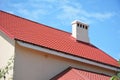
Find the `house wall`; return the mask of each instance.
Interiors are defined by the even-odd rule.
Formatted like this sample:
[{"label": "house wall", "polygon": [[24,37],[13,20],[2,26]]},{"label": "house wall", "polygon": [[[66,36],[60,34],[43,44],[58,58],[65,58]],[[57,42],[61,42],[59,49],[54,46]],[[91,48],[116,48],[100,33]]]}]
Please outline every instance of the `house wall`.
[{"label": "house wall", "polygon": [[[11,57],[14,56],[14,50],[15,48],[14,49],[15,41],[9,38],[7,37],[9,36],[7,36],[3,33],[0,31],[0,69],[4,69],[8,62]],[[6,78],[10,77],[11,76],[12,77],[13,72],[14,71],[10,70],[10,75],[5,75],[8,77]],[[1,79],[0,78],[0,80],[1,80]],[[8,80],[8,79],[7,79],[7,80]]]},{"label": "house wall", "polygon": [[47,54],[47,53],[42,52],[38,51],[23,47],[19,46],[16,42],[15,58],[15,62],[14,65],[15,63],[14,74],[14,80],[48,80],[52,78],[53,77],[66,69],[70,66],[78,68],[87,70],[92,71],[98,72],[101,73],[110,74],[108,75],[114,74],[114,72],[109,70],[100,68],[95,66],[87,65],[89,64],[82,63],[75,61],[71,60],[56,56]]}]

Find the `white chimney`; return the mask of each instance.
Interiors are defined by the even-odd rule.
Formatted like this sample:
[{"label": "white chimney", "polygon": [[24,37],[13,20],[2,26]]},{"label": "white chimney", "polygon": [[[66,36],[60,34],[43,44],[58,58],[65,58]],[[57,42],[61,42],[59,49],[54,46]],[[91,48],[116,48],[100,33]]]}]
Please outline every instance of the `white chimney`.
[{"label": "white chimney", "polygon": [[89,43],[88,29],[88,25],[77,20],[76,20],[72,22],[72,35],[75,39],[76,37],[76,40],[84,42]]}]

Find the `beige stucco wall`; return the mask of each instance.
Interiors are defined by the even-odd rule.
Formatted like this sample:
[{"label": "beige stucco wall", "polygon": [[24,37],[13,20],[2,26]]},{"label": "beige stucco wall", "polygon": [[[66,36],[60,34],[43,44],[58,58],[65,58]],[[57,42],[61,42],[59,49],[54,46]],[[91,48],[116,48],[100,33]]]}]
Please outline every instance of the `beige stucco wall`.
[{"label": "beige stucco wall", "polygon": [[[14,51],[15,47],[14,49],[15,41],[9,38],[8,39],[8,35],[7,37],[3,32],[0,31],[0,70],[2,68],[3,69],[7,64],[9,60],[13,55],[14,57]],[[10,75],[12,75],[12,71],[10,71]],[[7,75],[7,77],[8,77],[8,76]]]},{"label": "beige stucco wall", "polygon": [[114,74],[114,72],[104,69],[86,64],[71,60],[55,56],[51,55],[49,55],[46,53],[45,53],[38,51],[30,49],[23,47],[19,46],[16,42],[16,47],[15,54],[16,52],[15,59],[15,63],[14,74],[15,72],[14,76],[14,80],[48,80],[55,76],[55,75],[60,73],[60,72],[64,70],[70,66],[82,69],[91,70],[89,71],[94,71],[102,73],[110,74]]}]

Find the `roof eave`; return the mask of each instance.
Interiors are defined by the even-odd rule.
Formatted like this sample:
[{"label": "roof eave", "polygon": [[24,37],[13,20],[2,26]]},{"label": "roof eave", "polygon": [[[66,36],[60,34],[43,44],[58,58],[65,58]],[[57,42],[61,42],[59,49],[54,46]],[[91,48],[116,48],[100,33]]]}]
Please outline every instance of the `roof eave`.
[{"label": "roof eave", "polygon": [[99,63],[95,61],[93,61],[79,57],[78,57],[71,55],[58,51],[46,48],[41,46],[35,45],[31,43],[23,42],[25,41],[16,40],[19,45],[24,47],[36,50],[44,52],[50,54],[58,56],[65,58],[70,59],[81,62],[92,65],[100,67],[111,70],[116,71],[120,71],[120,68],[119,68],[115,66],[111,66],[103,63]]}]

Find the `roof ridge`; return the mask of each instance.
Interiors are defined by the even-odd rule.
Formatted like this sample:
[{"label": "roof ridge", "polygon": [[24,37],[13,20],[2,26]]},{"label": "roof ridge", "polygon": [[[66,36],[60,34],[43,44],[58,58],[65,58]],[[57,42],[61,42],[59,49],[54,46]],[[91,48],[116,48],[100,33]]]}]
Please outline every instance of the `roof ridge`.
[{"label": "roof ridge", "polygon": [[83,69],[81,69],[73,67],[70,66],[70,70],[73,69],[75,69],[83,71],[92,73],[102,75],[110,77],[110,76],[105,74],[96,72]]},{"label": "roof ridge", "polygon": [[[78,76],[82,77],[82,79],[86,80],[91,80],[89,79],[88,78],[83,76],[82,74],[78,74],[77,72],[73,70]],[[74,69],[73,67],[72,69]],[[86,78],[87,78],[88,79],[86,79]]]},{"label": "roof ridge", "polygon": [[73,67],[70,66],[71,69],[75,69],[83,71],[92,73],[102,75],[110,77],[110,76],[105,74],[92,71],[81,69]]},{"label": "roof ridge", "polygon": [[42,25],[49,28],[59,31],[64,32],[70,34],[71,34],[71,33],[63,30],[52,27],[48,25],[43,24],[36,21],[31,20],[26,18],[20,17],[22,16],[17,16],[17,15],[7,12],[6,12],[2,10],[0,10],[2,12],[13,16],[19,18],[29,21],[36,24]]}]

